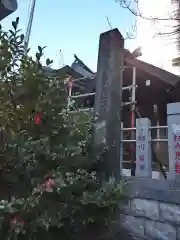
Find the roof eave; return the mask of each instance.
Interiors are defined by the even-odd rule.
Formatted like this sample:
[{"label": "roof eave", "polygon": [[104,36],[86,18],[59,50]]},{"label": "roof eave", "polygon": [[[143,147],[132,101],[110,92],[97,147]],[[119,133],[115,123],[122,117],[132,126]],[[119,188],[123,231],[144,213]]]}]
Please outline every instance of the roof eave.
[{"label": "roof eave", "polygon": [[133,66],[140,70],[145,72],[153,77],[157,78],[159,80],[168,84],[173,85],[177,84],[178,81],[180,81],[180,77],[176,75],[165,70],[150,64],[135,58],[126,57],[125,59],[125,63],[128,65]]}]

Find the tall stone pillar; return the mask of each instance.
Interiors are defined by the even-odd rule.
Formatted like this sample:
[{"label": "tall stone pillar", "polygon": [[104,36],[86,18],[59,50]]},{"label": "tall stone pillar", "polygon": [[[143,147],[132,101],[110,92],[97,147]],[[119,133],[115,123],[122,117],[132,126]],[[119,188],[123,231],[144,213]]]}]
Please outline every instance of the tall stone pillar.
[{"label": "tall stone pillar", "polygon": [[94,145],[97,155],[101,155],[102,152],[104,152],[102,159],[102,170],[105,174],[106,177],[114,176],[118,182],[120,178],[120,142],[121,130],[120,132],[121,124],[121,111],[122,93],[123,77],[124,55],[124,40],[121,34],[117,29],[113,29],[113,30],[100,34],[99,50],[96,83],[95,110],[94,139]]}]

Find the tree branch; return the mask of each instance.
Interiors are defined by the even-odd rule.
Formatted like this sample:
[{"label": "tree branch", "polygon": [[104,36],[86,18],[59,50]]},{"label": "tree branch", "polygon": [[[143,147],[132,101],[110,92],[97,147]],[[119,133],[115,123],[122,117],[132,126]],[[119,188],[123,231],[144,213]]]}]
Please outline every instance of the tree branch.
[{"label": "tree branch", "polygon": [[[141,11],[139,7],[139,0],[115,0],[116,3],[119,3],[121,7],[128,10],[134,15],[138,17],[140,17],[144,19],[144,20],[155,21],[167,21],[171,20],[176,21],[180,21],[180,17],[178,16],[177,16],[176,12],[172,11],[172,16],[168,16],[167,18],[165,17],[166,18],[156,17],[148,17],[144,15]],[[134,5],[136,6],[136,9],[131,6]]]}]

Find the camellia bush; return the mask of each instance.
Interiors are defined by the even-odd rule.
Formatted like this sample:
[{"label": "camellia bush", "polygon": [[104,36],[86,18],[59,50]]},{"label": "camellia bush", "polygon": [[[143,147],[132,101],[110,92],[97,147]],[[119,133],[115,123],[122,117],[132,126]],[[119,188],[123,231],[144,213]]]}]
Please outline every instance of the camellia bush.
[{"label": "camellia bush", "polygon": [[[30,57],[24,48],[24,36],[18,28],[18,18],[12,24],[12,30],[6,32],[0,27],[0,144],[0,224],[0,240],[19,240],[24,239],[28,240],[51,239],[108,239],[112,230],[112,224],[121,199],[123,199],[123,190],[121,185],[117,184],[112,179],[105,181],[99,177],[100,166],[97,169],[96,159],[90,159],[91,122],[78,122],[70,118],[67,108],[67,93],[64,81],[66,76],[48,76],[44,70],[40,61],[43,54],[43,48],[39,47],[35,57]],[[52,60],[46,59],[46,65],[52,64]],[[84,119],[83,114],[80,118]],[[109,227],[111,224],[111,232]]]}]

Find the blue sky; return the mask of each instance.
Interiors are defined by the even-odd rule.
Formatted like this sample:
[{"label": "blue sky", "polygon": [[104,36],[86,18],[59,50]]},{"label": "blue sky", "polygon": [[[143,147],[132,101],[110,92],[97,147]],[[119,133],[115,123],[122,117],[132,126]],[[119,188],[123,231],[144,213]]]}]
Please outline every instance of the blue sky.
[{"label": "blue sky", "polygon": [[[135,20],[131,13],[123,9],[113,0],[89,0],[91,1],[83,0],[37,0],[36,9],[33,22],[32,33],[30,41],[30,46],[34,54],[38,45],[47,47],[45,51],[45,56],[54,59],[54,67],[57,68],[62,64],[62,57],[58,52],[61,48],[65,64],[71,64],[73,60],[73,54],[75,54],[87,64],[91,69],[96,70],[98,49],[99,34],[110,29],[106,19],[107,15],[113,28],[117,27],[123,34],[130,29]],[[18,16],[20,17],[20,27],[25,32],[27,24],[29,12],[29,0],[18,0],[18,10],[7,18],[2,21],[3,27],[8,30],[11,26],[11,22]],[[133,44],[133,39],[126,42],[126,46],[131,48]]]}]

